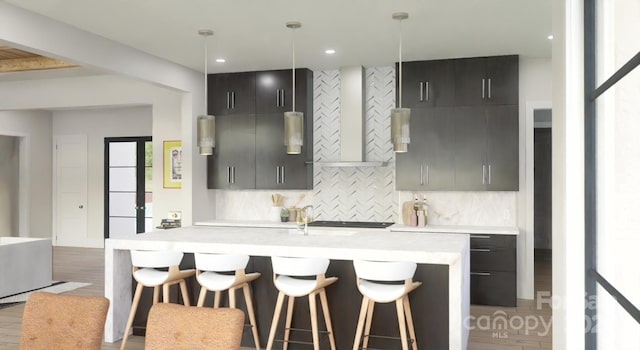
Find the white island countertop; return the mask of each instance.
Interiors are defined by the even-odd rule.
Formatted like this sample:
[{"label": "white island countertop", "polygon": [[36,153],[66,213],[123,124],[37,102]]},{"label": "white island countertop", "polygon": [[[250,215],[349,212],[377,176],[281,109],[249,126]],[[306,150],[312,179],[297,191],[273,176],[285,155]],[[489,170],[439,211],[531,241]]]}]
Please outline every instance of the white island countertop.
[{"label": "white island countertop", "polygon": [[221,226],[193,226],[159,231],[127,237],[106,239],[105,244],[105,296],[111,300],[105,328],[105,341],[112,342],[121,339],[131,304],[131,264],[129,250],[135,249],[148,250],[174,250],[192,253],[236,253],[257,256],[272,256],[279,255],[301,257],[316,256],[339,260],[365,259],[384,261],[411,261],[421,264],[431,264],[448,265],[449,274],[449,349],[466,349],[469,331],[463,324],[469,314],[469,235],[436,233],[398,232],[377,229],[338,229],[310,227],[310,236],[304,236],[288,225],[284,228]]}]

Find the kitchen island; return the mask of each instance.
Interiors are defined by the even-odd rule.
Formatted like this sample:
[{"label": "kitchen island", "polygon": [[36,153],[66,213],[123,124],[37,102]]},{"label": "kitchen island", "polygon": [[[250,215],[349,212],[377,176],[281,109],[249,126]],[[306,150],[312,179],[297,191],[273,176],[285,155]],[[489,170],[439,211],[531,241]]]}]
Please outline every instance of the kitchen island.
[{"label": "kitchen island", "polygon": [[[464,325],[469,313],[469,235],[402,232],[390,232],[386,230],[342,230],[314,228],[309,236],[303,236],[294,229],[280,228],[220,227],[194,226],[144,234],[125,238],[107,239],[105,243],[105,296],[111,300],[105,328],[105,341],[112,342],[121,339],[131,304],[131,272],[130,249],[155,250],[169,249],[190,253],[202,252],[246,254],[259,259],[262,267],[268,264],[268,257],[275,255],[302,257],[325,257],[332,260],[328,276],[332,274],[331,266],[348,267],[353,259],[363,259],[383,261],[412,261],[419,264],[415,279],[425,283],[410,295],[418,336],[418,345],[429,348],[427,344],[419,340],[423,337],[430,343],[428,336],[444,339],[445,349],[466,349],[468,330]],[[338,326],[342,319],[357,319],[360,299],[352,271],[350,278],[344,276],[334,285],[327,289],[336,335],[340,332],[344,333],[340,338],[352,343],[355,332]],[[253,286],[257,306],[264,308],[265,320],[270,320],[275,304],[259,297],[265,289],[273,289],[270,275],[263,272],[262,283]],[[345,288],[353,293],[351,300],[339,300],[345,293],[331,294],[331,288]],[[270,324],[259,324],[261,338],[267,337]],[[387,327],[396,332],[397,320],[386,320]],[[444,271],[444,277],[429,279],[430,270],[437,274]],[[350,348],[351,344],[338,344],[338,348]]]}]

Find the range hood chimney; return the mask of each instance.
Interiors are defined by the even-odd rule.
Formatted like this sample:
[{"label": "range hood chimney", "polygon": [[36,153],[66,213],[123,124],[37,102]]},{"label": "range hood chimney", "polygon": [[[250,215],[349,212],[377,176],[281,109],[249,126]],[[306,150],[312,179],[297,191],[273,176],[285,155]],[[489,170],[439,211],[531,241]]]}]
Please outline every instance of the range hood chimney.
[{"label": "range hood chimney", "polygon": [[334,162],[319,162],[314,164],[319,166],[330,167],[356,167],[379,166],[386,166],[386,162],[378,161],[366,161],[366,136],[365,113],[366,109],[365,104],[365,72],[364,67],[360,66],[340,67],[340,99],[341,105],[340,114],[340,161]]}]

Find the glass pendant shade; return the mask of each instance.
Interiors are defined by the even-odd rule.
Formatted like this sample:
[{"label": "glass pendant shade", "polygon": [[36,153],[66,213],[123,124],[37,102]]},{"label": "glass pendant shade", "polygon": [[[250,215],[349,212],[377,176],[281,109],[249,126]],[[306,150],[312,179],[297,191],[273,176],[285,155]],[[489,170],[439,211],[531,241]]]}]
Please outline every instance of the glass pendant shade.
[{"label": "glass pendant shade", "polygon": [[303,144],[303,132],[304,128],[303,113],[299,112],[291,111],[293,112],[284,112],[284,146],[285,144],[287,154],[300,154]]},{"label": "glass pendant shade", "polygon": [[410,108],[396,108],[391,110],[391,139],[393,146],[393,151],[399,153],[403,153],[408,151],[408,145],[410,142]]},{"label": "glass pendant shade", "polygon": [[198,116],[197,123],[197,143],[199,150],[199,155],[213,155],[213,149],[215,146],[215,117],[211,115],[202,115]]}]

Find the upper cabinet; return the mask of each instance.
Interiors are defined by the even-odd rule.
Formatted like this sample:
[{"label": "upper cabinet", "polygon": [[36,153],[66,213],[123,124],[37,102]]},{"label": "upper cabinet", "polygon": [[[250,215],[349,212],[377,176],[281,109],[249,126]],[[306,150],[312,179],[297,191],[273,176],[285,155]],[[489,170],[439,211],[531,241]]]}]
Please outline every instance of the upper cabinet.
[{"label": "upper cabinet", "polygon": [[[403,87],[402,90],[402,107],[413,108],[438,107],[453,106],[455,94],[454,83],[454,64],[452,60],[437,60],[433,61],[419,61],[403,63],[402,68]],[[398,101],[399,95],[399,80],[396,78],[396,101]]]},{"label": "upper cabinet", "polygon": [[519,190],[518,62],[518,56],[501,56],[403,63],[403,107],[412,108],[411,125],[411,141],[408,152],[396,154],[396,190],[513,191]]},{"label": "upper cabinet", "polygon": [[[259,114],[292,111],[293,107],[292,80],[292,70],[274,70],[272,71],[266,71],[256,72],[256,109]],[[307,92],[310,87],[308,83],[312,82],[312,72],[307,69],[301,68],[296,70],[296,111],[303,111],[306,109],[308,92]]]},{"label": "upper cabinet", "polygon": [[518,56],[514,55],[510,56],[501,56],[457,59],[453,60],[454,64],[455,80],[455,105],[460,106],[471,106],[487,104],[498,105],[511,105],[518,104]]},{"label": "upper cabinet", "polygon": [[217,74],[208,75],[210,112],[216,116],[216,144],[214,156],[209,156],[207,163],[207,186],[212,189],[311,189],[313,185],[313,75],[309,69],[296,69],[296,111],[303,112],[305,129],[303,150],[301,155],[287,155],[284,143],[284,111],[292,111],[292,70]]},{"label": "upper cabinet", "polygon": [[208,79],[208,103],[209,113],[215,116],[222,115],[245,114],[254,114],[256,109],[256,72],[244,72],[242,73],[209,74]]}]

